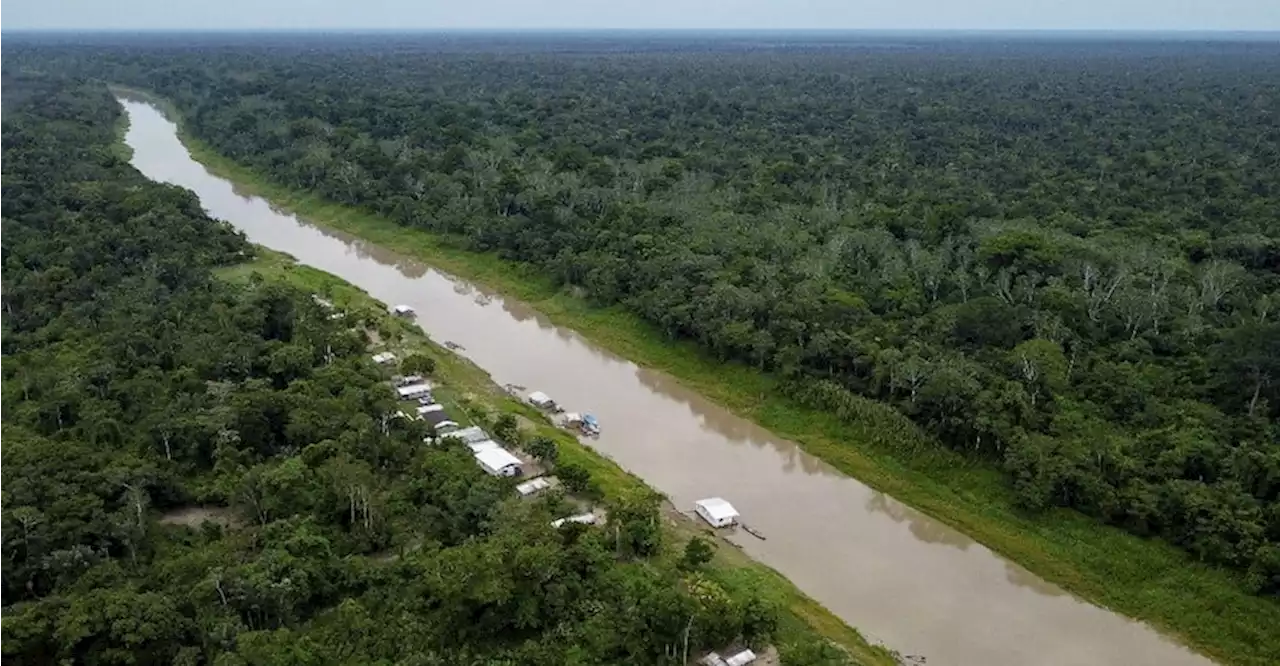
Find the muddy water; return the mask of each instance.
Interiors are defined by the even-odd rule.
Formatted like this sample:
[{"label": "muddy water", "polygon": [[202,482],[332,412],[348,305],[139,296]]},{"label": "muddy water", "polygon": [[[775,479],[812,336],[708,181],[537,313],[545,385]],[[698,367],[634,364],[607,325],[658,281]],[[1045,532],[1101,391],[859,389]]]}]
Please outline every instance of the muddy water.
[{"label": "muddy water", "polygon": [[604,432],[592,445],[687,509],[700,497],[721,496],[730,500],[767,541],[739,533],[730,537],[755,558],[782,572],[796,585],[870,638],[906,655],[926,655],[929,665],[990,666],[1167,666],[1210,663],[1143,625],[1076,599],[952,529],[840,473],[789,443],[705,400],[662,373],[646,370],[590,344],[576,333],[555,326],[529,308],[361,240],[320,228],[274,209],[262,199],[238,195],[230,183],[212,175],[192,160],[175,135],[175,127],[150,106],[126,101],[131,124],[127,137],[136,167],[149,177],[196,191],[206,209],[244,231],[252,241],[291,254],[300,261],[345,278],[388,304],[408,303],[418,311],[420,324],[436,341],[456,341],[466,348],[462,353],[490,372],[496,381],[544,390],[571,410],[596,414]]}]

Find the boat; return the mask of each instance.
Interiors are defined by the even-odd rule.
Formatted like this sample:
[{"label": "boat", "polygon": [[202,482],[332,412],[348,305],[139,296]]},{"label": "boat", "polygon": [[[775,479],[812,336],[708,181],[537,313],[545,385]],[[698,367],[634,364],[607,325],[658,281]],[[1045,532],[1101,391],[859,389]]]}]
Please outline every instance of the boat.
[{"label": "boat", "polygon": [[411,317],[415,316],[416,312],[411,306],[402,304],[401,305],[397,305],[392,308],[392,313],[397,316],[404,317]]},{"label": "boat", "polygon": [[749,534],[761,540],[767,540],[763,534],[757,530],[745,524],[740,524],[740,527]]},{"label": "boat", "polygon": [[581,423],[581,429],[583,433],[589,436],[598,436],[600,433],[600,427],[597,419],[591,414],[584,414]]}]

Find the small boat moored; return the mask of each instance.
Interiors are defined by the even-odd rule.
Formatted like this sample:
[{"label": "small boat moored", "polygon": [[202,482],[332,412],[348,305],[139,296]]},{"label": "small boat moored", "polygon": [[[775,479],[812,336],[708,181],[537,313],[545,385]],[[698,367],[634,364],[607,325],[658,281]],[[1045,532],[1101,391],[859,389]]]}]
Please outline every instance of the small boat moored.
[{"label": "small boat moored", "polygon": [[599,423],[595,416],[591,414],[584,414],[582,418],[581,429],[583,433],[589,436],[598,436],[600,433],[600,428]]},{"label": "small boat moored", "polygon": [[402,304],[401,305],[397,305],[392,308],[392,313],[397,316],[404,317],[412,317],[416,315],[416,311],[411,306]]},{"label": "small boat moored", "polygon": [[569,429],[576,430],[587,436],[595,436],[599,434],[600,430],[599,423],[593,415],[589,414],[582,414],[575,412],[565,413],[561,421],[561,425]]}]

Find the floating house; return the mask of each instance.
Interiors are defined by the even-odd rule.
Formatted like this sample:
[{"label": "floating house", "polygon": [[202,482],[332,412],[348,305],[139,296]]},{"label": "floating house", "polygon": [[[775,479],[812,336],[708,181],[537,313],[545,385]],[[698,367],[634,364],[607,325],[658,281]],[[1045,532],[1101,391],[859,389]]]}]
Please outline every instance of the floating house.
[{"label": "floating house", "polygon": [[532,405],[540,409],[548,409],[553,410],[557,407],[555,401],[545,393],[540,391],[536,391],[529,393],[526,399]]},{"label": "floating house", "polygon": [[728,527],[736,524],[740,514],[729,502],[717,497],[700,500],[695,503],[695,512],[713,527],[719,528]]},{"label": "floating house", "polygon": [[518,476],[521,472],[521,461],[508,451],[499,447],[486,449],[475,454],[475,458],[485,472],[495,476]]},{"label": "floating house", "polygon": [[568,413],[564,415],[562,422],[565,427],[576,429],[587,435],[591,436],[598,435],[600,431],[599,424],[596,418],[590,414],[581,414],[576,413]]},{"label": "floating house", "polygon": [[392,308],[392,313],[401,317],[411,317],[416,314],[415,310],[410,306],[401,304],[402,305],[397,305]]}]

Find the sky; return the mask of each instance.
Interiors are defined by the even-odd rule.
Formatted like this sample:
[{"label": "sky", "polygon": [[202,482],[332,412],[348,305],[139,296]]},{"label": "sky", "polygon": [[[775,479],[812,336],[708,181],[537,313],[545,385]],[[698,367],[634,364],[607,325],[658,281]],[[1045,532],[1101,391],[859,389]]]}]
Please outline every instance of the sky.
[{"label": "sky", "polygon": [[0,27],[6,30],[41,29],[280,29],[721,29],[1064,30],[1280,30],[1280,0],[440,0],[5,0],[0,8]]}]

